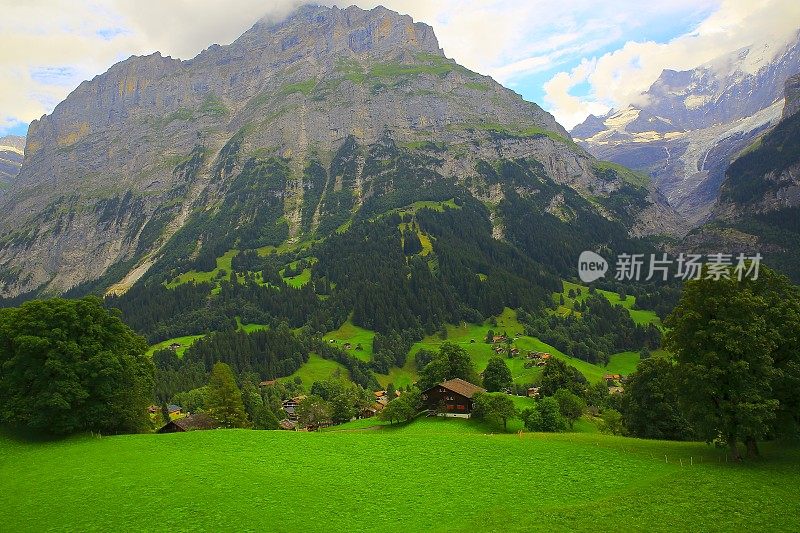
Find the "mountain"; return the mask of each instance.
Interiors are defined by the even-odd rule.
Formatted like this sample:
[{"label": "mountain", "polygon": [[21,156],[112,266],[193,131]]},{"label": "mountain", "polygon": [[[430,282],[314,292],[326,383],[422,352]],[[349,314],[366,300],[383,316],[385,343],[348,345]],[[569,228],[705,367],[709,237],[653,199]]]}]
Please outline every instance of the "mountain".
[{"label": "mountain", "polygon": [[783,47],[765,44],[753,45],[723,56],[689,71],[666,70],[641,97],[640,104],[613,111],[602,117],[591,116],[571,132],[577,141],[597,157],[610,160],[651,175],[657,187],[680,214],[695,225],[707,219],[718,194],[728,164],[759,135],[777,123],[782,114],[784,81],[800,69],[800,33],[792,42]]},{"label": "mountain", "polygon": [[727,169],[718,200],[711,211],[712,221],[689,234],[685,241],[690,247],[706,251],[723,249],[744,251],[750,253],[761,252],[771,264],[779,267],[796,281],[800,280],[800,188],[800,106],[798,100],[798,82],[800,75],[788,78],[785,84],[785,106],[782,120],[773,128],[763,134],[737,156]]},{"label": "mountain", "polygon": [[0,137],[0,196],[10,186],[12,181],[18,174],[23,160],[25,141],[25,137],[13,136]]},{"label": "mountain", "polygon": [[159,55],[131,57],[79,86],[48,115],[30,125],[24,162],[13,191],[0,201],[0,297],[107,289],[122,294],[139,280],[170,278],[191,271],[211,271],[226,253],[267,248],[297,251],[380,215],[419,202],[457,200],[484,223],[497,243],[511,243],[552,268],[571,269],[580,247],[618,244],[634,237],[674,231],[681,226],[661,196],[649,189],[648,179],[616,165],[599,162],[576,145],[552,116],[490,78],[474,73],[445,57],[431,27],[381,7],[369,11],[306,6],[279,24],[261,20],[229,46],[213,45],[188,62]]}]

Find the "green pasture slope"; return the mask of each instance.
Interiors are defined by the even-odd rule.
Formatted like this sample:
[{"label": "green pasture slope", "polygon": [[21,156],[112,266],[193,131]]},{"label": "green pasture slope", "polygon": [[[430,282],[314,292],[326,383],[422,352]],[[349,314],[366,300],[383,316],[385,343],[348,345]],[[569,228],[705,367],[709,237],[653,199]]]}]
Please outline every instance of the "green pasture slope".
[{"label": "green pasture slope", "polygon": [[[634,309],[636,300],[634,296],[627,295],[623,301],[617,293],[598,289],[597,293],[603,296],[613,305],[622,305],[629,313],[634,322],[641,325],[654,324],[661,327],[661,321],[654,311]],[[584,301],[589,297],[588,287],[567,281],[562,281],[563,287],[562,293],[557,293],[553,294],[553,301],[558,303],[562,294],[565,300],[565,304],[559,306],[556,312],[563,316],[569,313],[572,309],[574,301]],[[573,290],[575,297],[569,297],[569,290]],[[577,294],[579,289],[581,294]]]},{"label": "green pasture slope", "polygon": [[470,421],[423,419],[404,427],[312,433],[226,430],[177,434],[106,437],[77,437],[55,442],[21,442],[0,436],[0,523],[5,531],[246,531],[600,531],[800,531],[800,449],[766,445],[761,461],[739,465],[725,464],[722,452],[704,444],[647,441],[592,434],[487,434],[485,426]]},{"label": "green pasture slope", "polygon": [[[444,339],[440,333],[428,336],[413,345],[403,368],[393,367],[388,374],[375,374],[379,382],[384,387],[391,383],[396,387],[404,387],[417,381],[418,375],[414,360],[416,354],[421,348],[437,352],[444,341],[459,345],[469,353],[479,373],[485,368],[490,358],[496,355],[492,346],[484,341],[490,329],[498,333],[506,333],[514,338],[513,345],[522,351],[519,356],[505,360],[511,370],[514,381],[518,383],[532,383],[537,381],[542,371],[541,367],[525,368],[525,354],[529,351],[547,352],[575,367],[591,382],[599,382],[605,373],[617,373],[628,375],[634,371],[640,359],[639,352],[624,352],[612,355],[608,367],[601,367],[569,356],[536,338],[523,335],[524,327],[518,321],[514,310],[506,308],[495,320],[497,325],[493,327],[488,320],[483,324],[463,323],[459,325],[446,325],[447,335]],[[323,338],[326,342],[335,341],[335,345],[342,348],[345,343],[351,343],[350,354],[368,363],[372,358],[372,342],[375,332],[353,325],[349,320],[337,330],[327,333]],[[304,375],[313,374],[321,379],[325,378],[319,370],[319,363],[315,363],[316,369],[306,369],[311,361],[299,370],[297,374]],[[362,350],[354,349],[358,344],[362,344]]]}]

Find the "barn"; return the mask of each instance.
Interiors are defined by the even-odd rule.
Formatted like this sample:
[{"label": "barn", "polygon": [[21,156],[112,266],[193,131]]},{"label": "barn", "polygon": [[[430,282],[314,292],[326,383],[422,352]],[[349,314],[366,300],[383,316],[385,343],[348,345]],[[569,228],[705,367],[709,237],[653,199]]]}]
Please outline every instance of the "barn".
[{"label": "barn", "polygon": [[455,378],[443,382],[423,391],[422,398],[425,405],[431,412],[435,412],[448,416],[469,418],[473,407],[473,396],[479,392],[485,392],[485,389],[459,378]]},{"label": "barn", "polygon": [[207,414],[203,413],[190,414],[182,418],[170,421],[156,432],[161,434],[168,433],[183,432],[197,430],[204,430],[215,429],[219,427],[219,423]]}]

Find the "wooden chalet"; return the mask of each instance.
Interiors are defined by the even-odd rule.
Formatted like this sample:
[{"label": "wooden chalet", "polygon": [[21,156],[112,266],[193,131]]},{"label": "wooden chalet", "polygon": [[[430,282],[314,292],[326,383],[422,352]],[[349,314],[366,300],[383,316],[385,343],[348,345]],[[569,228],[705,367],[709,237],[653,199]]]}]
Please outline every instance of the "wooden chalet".
[{"label": "wooden chalet", "polygon": [[219,428],[219,423],[210,416],[204,413],[190,414],[183,418],[172,420],[159,429],[157,433],[161,434],[168,433],[182,432],[198,430],[207,430]]},{"label": "wooden chalet", "polygon": [[306,398],[306,396],[298,396],[293,398],[282,401],[282,406],[289,420],[297,421],[296,409],[300,402]]},{"label": "wooden chalet", "polygon": [[527,390],[527,396],[533,398],[538,398],[540,394],[540,387],[529,387]]},{"label": "wooden chalet", "polygon": [[174,351],[175,351],[180,348],[181,348],[182,345],[179,343],[173,343],[169,345],[169,348]]},{"label": "wooden chalet", "polygon": [[269,380],[266,380],[259,383],[259,387],[265,387],[274,386],[277,382],[277,380],[273,379]]},{"label": "wooden chalet", "polygon": [[430,411],[440,413],[446,416],[462,417],[469,418],[473,407],[473,396],[479,392],[485,392],[485,389],[459,378],[455,378],[441,383],[423,391],[422,398],[426,406]]}]

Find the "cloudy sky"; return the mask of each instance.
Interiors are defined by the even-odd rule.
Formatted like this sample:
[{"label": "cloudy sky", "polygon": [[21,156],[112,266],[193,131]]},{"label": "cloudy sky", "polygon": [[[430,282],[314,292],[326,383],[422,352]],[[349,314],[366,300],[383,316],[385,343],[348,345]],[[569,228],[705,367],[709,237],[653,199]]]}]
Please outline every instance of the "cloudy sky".
[{"label": "cloudy sky", "polygon": [[[382,2],[351,0],[365,9],[380,4],[433,25],[446,54],[469,68],[487,74],[555,114],[556,118],[569,129],[591,113],[597,114],[629,104],[656,79],[663,69],[689,69],[720,55],[758,42],[784,43],[800,28],[800,2],[793,0],[388,0]],[[280,19],[303,1],[285,0],[93,0],[0,0],[0,134],[24,134],[30,121],[48,112],[83,80],[105,71],[115,62],[134,54],[148,54],[156,51],[182,59],[191,58],[212,43],[227,44],[249,28],[262,14]]]}]

